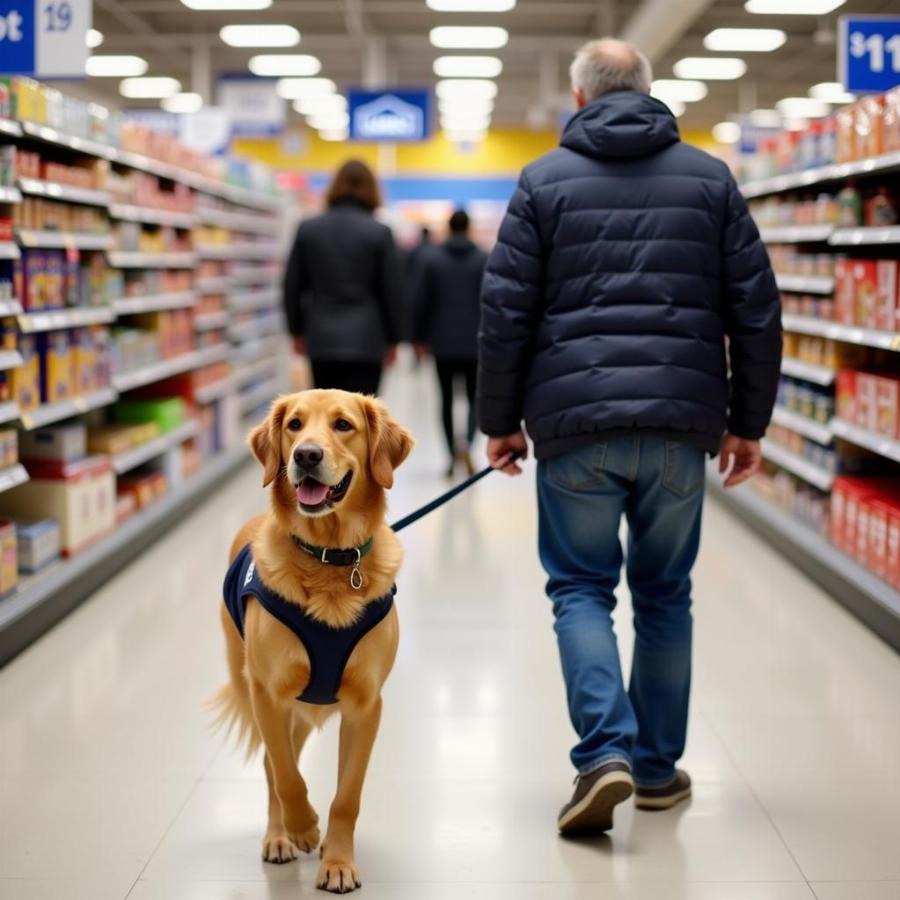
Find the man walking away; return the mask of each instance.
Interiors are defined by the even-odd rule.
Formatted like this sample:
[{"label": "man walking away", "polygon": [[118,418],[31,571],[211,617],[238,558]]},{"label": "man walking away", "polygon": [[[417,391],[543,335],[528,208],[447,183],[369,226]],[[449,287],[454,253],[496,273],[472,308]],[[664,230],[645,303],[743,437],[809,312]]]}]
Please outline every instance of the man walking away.
[{"label": "man walking away", "polygon": [[[450,237],[442,246],[423,257],[416,308],[417,316],[415,332],[420,355],[428,349],[434,356],[440,387],[443,427],[450,459],[446,477],[453,478],[456,462],[462,462],[470,475],[475,471],[470,451],[476,428],[475,401],[480,307],[479,298],[487,255],[468,237],[470,221],[466,211],[456,210],[449,219]],[[468,405],[465,443],[458,448],[453,420],[454,386],[457,380],[464,381]]]},{"label": "man walking away", "polygon": [[[579,112],[568,122],[559,148],[524,168],[488,264],[482,295],[479,418],[489,441],[488,458],[512,475],[520,470],[507,456],[526,449],[523,418],[538,457],[539,548],[553,609],[571,720],[579,738],[570,756],[578,772],[574,794],[558,815],[562,833],[610,829],[614,806],[635,792],[640,809],[667,809],[691,794],[688,774],[676,767],[685,745],[691,668],[691,572],[699,546],[706,454],[720,453],[726,488],[747,480],[760,465],[760,444],[772,411],[779,375],[781,347],[780,300],[767,254],[733,178],[723,163],[680,141],[675,118],[663,103],[650,97],[650,64],[635,47],[606,39],[583,46],[570,69]],[[625,691],[611,618],[624,555],[617,536],[622,515],[630,526],[625,568],[634,608],[635,646],[629,689]],[[726,373],[726,336],[732,376]]]}]

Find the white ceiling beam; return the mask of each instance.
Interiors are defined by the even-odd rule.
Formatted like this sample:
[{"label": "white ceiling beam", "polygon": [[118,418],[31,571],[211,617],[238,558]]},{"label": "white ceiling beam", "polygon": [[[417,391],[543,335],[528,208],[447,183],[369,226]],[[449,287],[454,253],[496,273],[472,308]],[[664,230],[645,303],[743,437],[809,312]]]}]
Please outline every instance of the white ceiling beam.
[{"label": "white ceiling beam", "polygon": [[620,37],[638,47],[654,62],[658,60],[681,39],[696,19],[711,6],[714,0],[645,0],[625,24]]}]

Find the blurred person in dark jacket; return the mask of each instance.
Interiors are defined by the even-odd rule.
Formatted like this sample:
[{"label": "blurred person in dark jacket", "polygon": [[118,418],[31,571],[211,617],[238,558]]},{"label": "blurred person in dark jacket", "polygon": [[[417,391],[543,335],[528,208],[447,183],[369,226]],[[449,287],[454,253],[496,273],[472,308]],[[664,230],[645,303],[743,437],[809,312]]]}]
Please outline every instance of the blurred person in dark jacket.
[{"label": "blurred person in dark jacket", "polygon": [[372,216],[382,200],[375,176],[366,164],[356,160],[345,163],[338,171],[327,193],[327,211],[300,223],[285,272],[283,302],[296,353],[310,358],[314,385],[318,388],[334,388],[371,394],[378,391],[384,365],[393,364],[397,344],[406,337],[406,316],[403,271],[391,230]]},{"label": "blurred person in dark jacket", "polygon": [[[414,333],[419,357],[428,351],[434,356],[441,397],[442,423],[450,459],[447,476],[452,478],[457,461],[462,463],[470,474],[475,471],[470,451],[476,429],[477,340],[480,312],[480,292],[487,256],[469,237],[470,216],[463,210],[456,210],[449,219],[450,236],[445,243],[423,256],[417,286]],[[457,442],[453,419],[455,385],[459,380],[464,383],[468,406],[465,440],[462,446]]]},{"label": "blurred person in dark jacket", "polygon": [[[681,142],[675,118],[665,104],[649,96],[651,73],[648,60],[629,44],[606,39],[585,44],[571,65],[572,85],[579,110],[563,131],[561,146],[523,169],[484,277],[480,343],[479,422],[489,439],[489,460],[514,475],[520,470],[508,454],[527,451],[523,420],[538,459],[539,548],[553,609],[571,720],[579,738],[570,756],[579,774],[572,797],[558,815],[560,832],[607,831],[612,825],[614,807],[635,792],[638,809],[667,809],[691,795],[690,777],[675,765],[684,752],[691,676],[691,573],[699,546],[707,455],[720,453],[726,488],[739,484],[757,472],[778,386],[781,350],[780,299],[767,253],[734,178],[724,163]],[[623,560],[634,612],[635,640],[629,688],[625,689],[611,616]],[[627,557],[618,541],[622,516],[629,525]]]}]

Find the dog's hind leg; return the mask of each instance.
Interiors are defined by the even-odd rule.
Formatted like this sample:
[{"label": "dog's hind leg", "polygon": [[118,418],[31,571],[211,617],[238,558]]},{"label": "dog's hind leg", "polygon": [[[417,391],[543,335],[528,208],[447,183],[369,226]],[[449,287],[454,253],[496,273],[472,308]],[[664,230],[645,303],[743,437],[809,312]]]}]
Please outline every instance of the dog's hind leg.
[{"label": "dog's hind leg", "polygon": [[338,788],[330,809],[328,828],[322,850],[322,857],[317,880],[318,886],[332,892],[345,893],[361,886],[360,876],[355,863],[354,846],[354,831],[359,811],[361,794],[370,757],[379,726],[382,702],[380,696],[371,706],[349,717],[345,714],[342,718],[340,732]]},{"label": "dog's hind leg", "polygon": [[298,771],[292,731],[292,711],[275,703],[260,683],[252,682],[250,690],[255,719],[266,748],[265,766],[269,791],[269,823],[263,842],[263,859],[270,862],[288,862],[296,858],[299,851],[310,852],[319,845],[318,817],[308,801],[306,784]]}]

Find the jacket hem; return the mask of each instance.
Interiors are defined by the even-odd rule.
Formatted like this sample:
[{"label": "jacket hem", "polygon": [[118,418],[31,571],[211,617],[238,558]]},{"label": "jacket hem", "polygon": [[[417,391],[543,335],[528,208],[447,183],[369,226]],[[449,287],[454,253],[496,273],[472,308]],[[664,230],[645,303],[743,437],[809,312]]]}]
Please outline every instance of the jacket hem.
[{"label": "jacket hem", "polygon": [[645,428],[609,429],[534,442],[535,457],[540,461],[563,455],[584,446],[620,437],[636,436],[660,438],[700,448],[711,456],[717,456],[722,438],[699,432],[689,432],[667,429]]}]

